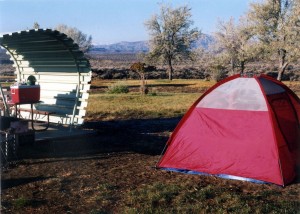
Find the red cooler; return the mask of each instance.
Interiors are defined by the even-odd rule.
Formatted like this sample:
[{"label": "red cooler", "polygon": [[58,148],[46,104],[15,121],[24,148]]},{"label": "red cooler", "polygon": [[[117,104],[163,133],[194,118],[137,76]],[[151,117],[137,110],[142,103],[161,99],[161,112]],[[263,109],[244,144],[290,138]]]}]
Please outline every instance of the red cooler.
[{"label": "red cooler", "polygon": [[13,103],[20,103],[18,104],[27,103],[31,103],[38,102],[40,99],[40,86],[38,85],[20,85],[16,86],[11,86],[11,98]]}]

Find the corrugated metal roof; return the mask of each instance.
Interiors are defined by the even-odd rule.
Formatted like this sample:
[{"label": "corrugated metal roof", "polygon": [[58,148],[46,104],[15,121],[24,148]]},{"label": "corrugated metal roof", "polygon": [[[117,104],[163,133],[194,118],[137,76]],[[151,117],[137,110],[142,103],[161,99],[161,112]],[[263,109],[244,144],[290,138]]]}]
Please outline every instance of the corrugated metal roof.
[{"label": "corrugated metal roof", "polygon": [[15,63],[17,69],[24,70],[30,70],[36,72],[90,72],[90,66],[88,60],[84,56],[84,55],[79,49],[78,45],[73,42],[73,40],[66,35],[55,30],[47,29],[36,29],[34,30],[30,30],[17,32],[3,35],[0,39],[0,45],[6,49],[12,57],[12,59]]},{"label": "corrugated metal roof", "polygon": [[70,38],[66,35],[55,30],[47,29],[35,29],[5,34],[0,37],[0,45],[6,49],[12,60],[16,69],[17,82],[26,82],[29,75],[35,75],[37,82],[41,87],[41,104],[35,106],[36,109],[53,111],[61,115],[55,116],[51,116],[51,121],[66,124],[74,123],[81,124],[85,115],[85,107],[87,106],[88,92],[90,87],[91,75],[91,71],[89,62],[85,57],[82,51],[80,51],[78,45]]}]

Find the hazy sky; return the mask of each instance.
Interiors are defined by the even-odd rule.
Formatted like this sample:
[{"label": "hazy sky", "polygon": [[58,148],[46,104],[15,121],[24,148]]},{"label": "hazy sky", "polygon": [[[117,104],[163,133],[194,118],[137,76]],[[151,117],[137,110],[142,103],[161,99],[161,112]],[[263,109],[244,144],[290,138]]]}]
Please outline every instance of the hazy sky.
[{"label": "hazy sky", "polygon": [[194,21],[194,25],[204,33],[210,33],[214,31],[218,19],[227,20],[232,16],[237,20],[248,8],[250,0],[0,0],[0,34],[29,29],[33,27],[34,22],[38,22],[41,28],[53,28],[59,24],[64,24],[77,28],[86,34],[92,35],[94,44],[108,44],[123,41],[139,41],[148,39],[148,33],[143,23],[150,18],[154,14],[159,13],[160,3],[169,3],[173,6],[189,5],[192,9],[192,18]]}]

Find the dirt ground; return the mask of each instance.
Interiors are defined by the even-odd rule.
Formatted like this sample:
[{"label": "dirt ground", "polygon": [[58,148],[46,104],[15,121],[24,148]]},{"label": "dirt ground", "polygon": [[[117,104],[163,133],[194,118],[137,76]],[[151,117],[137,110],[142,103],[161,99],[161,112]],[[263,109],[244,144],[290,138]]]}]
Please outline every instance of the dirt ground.
[{"label": "dirt ground", "polygon": [[[179,120],[179,118],[172,119],[150,120],[139,120],[112,122],[91,122],[87,123],[85,128],[92,128],[98,131],[96,136],[84,136],[79,139],[73,139],[48,142],[42,142],[31,145],[21,146],[18,155],[18,161],[2,172],[1,213],[65,213],[69,211],[73,213],[88,213],[95,209],[99,208],[99,201],[97,201],[98,187],[105,183],[112,183],[117,184],[118,192],[114,197],[119,198],[123,196],[129,188],[134,188],[142,183],[148,183],[157,179],[158,175],[162,180],[166,174],[152,168],[156,163],[163,148],[169,134]],[[26,206],[18,207],[15,201],[21,198],[26,199]],[[100,205],[103,209],[114,210],[118,208],[118,203],[114,203],[114,207],[108,207]]]},{"label": "dirt ground", "polygon": [[1,189],[1,213],[124,213],[127,207],[138,206],[129,197],[137,190],[152,184],[162,183],[167,184],[171,182],[176,183],[188,182],[190,186],[196,184],[203,187],[209,185],[214,186],[217,181],[220,187],[229,188],[247,195],[254,194],[262,189],[277,192],[286,200],[298,200],[300,186],[299,181],[285,188],[274,185],[261,185],[238,181],[220,179],[210,176],[188,175],[157,170],[154,167],[159,158],[170,133],[174,129],[180,118],[171,118],[169,119],[134,120],[97,122],[88,122],[85,127],[97,130],[97,135],[91,136],[84,136],[80,138],[61,141],[42,142],[31,145],[22,146],[18,154],[19,161],[2,172]]}]

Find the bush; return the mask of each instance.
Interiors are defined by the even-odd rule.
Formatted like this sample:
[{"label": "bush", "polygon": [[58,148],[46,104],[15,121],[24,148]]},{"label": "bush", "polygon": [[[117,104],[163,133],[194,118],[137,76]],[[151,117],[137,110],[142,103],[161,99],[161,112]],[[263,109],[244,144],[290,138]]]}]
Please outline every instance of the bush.
[{"label": "bush", "polygon": [[129,87],[123,82],[119,82],[115,83],[108,87],[108,93],[114,94],[123,93],[128,93],[129,91]]},{"label": "bush", "polygon": [[212,74],[211,78],[216,81],[218,82],[222,80],[227,77],[227,72],[225,70],[221,69],[215,69],[212,73]]}]

